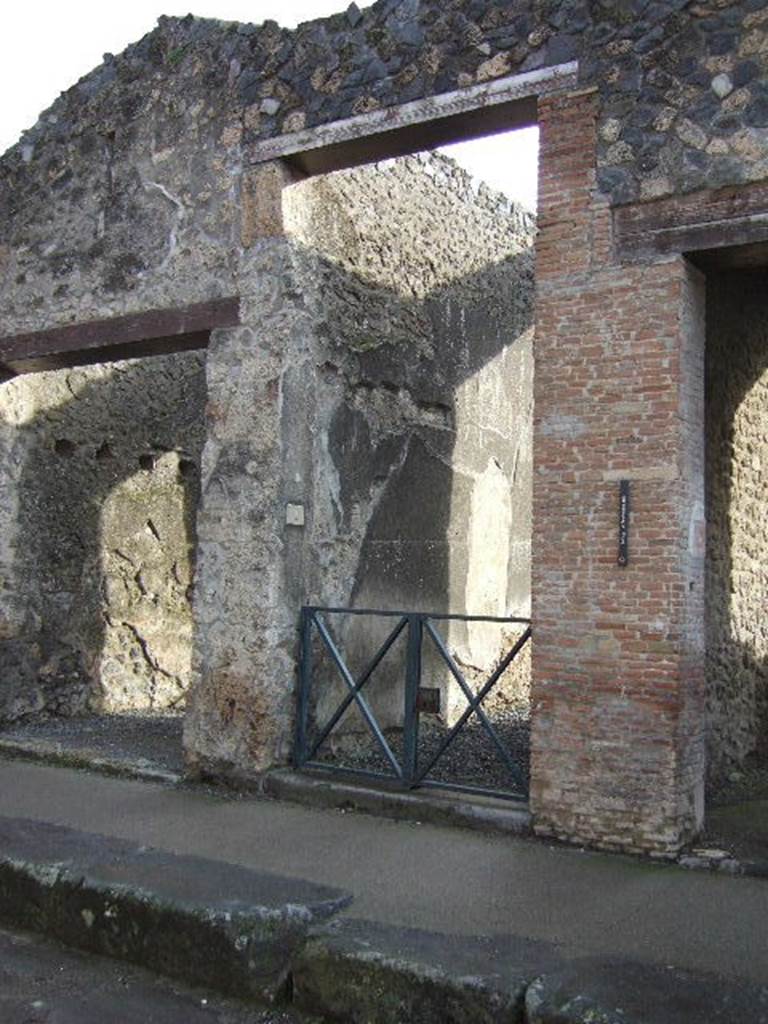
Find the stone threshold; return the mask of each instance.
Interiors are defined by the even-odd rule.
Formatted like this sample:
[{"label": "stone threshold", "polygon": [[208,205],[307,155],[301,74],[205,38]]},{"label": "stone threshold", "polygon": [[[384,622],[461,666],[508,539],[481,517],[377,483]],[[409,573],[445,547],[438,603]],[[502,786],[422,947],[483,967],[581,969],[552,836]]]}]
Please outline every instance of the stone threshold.
[{"label": "stone threshold", "polygon": [[[324,809],[362,813],[415,823],[467,828],[480,831],[505,834],[572,849],[572,844],[534,833],[531,814],[526,801],[468,795],[460,791],[438,790],[401,791],[388,786],[367,784],[339,774],[315,769],[300,772],[292,769],[276,769],[264,775],[259,791],[272,798]],[[723,850],[689,846],[667,860],[668,866],[732,876],[768,878],[768,860],[740,860]],[[613,856],[642,862],[657,859],[640,853],[611,851]]]},{"label": "stone threshold", "polygon": [[419,823],[454,826],[519,836],[531,834],[531,816],[526,802],[522,800],[488,797],[441,789],[399,790],[384,784],[377,785],[319,769],[301,772],[287,769],[276,769],[264,775],[261,791],[274,798],[327,809],[359,812]]},{"label": "stone threshold", "polygon": [[[521,836],[531,834],[531,820],[527,804],[520,800],[497,799],[443,790],[426,790],[407,792],[350,781],[318,772],[311,775],[287,769],[274,769],[259,779],[240,779],[236,787],[252,794],[328,809],[366,813],[401,820],[462,827]],[[0,757],[94,772],[110,776],[171,785],[197,785],[218,788],[214,779],[199,781],[186,777],[184,773],[160,767],[141,757],[111,756],[82,747],[76,750],[50,739],[0,737]]]}]

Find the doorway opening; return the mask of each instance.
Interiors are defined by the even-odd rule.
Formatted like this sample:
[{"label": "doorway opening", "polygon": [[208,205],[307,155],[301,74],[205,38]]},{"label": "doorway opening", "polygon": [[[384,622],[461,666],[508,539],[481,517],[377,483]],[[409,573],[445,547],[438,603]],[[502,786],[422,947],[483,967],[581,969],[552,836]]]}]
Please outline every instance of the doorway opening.
[{"label": "doorway opening", "polygon": [[764,770],[768,784],[768,523],[766,512],[768,496],[768,268],[722,269],[707,276],[706,438],[707,442],[707,671],[710,730],[709,756],[711,780],[717,786],[752,769]]},{"label": "doorway opening", "polygon": [[115,767],[135,765],[176,773],[183,771],[181,733],[192,658],[192,588],[194,576],[200,457],[205,434],[205,351],[197,350],[24,373],[5,383],[0,394],[0,413],[13,438],[18,533],[15,572],[26,615],[18,635],[5,644],[1,742],[8,748],[24,748],[76,761],[99,761]]},{"label": "doorway opening", "polygon": [[[310,568],[305,593],[315,607],[374,611],[369,615],[328,613],[321,624],[338,660],[315,633],[304,655],[313,658],[313,688],[304,705],[308,746],[295,752],[300,765],[311,746],[315,768],[379,774],[387,748],[401,764],[411,731],[433,754],[453,735],[427,783],[520,793],[527,787],[530,719],[530,644],[477,707],[473,704],[530,619],[534,246],[536,214],[517,200],[480,180],[483,170],[505,169],[509,192],[522,179],[536,181],[535,128],[461,145],[461,165],[444,151],[422,151],[372,164],[317,174],[284,189],[285,224],[320,283],[325,320],[314,420],[313,540],[320,559],[315,574]],[[390,635],[396,608],[426,616],[440,636],[424,645],[417,724],[405,706],[404,631],[360,689],[373,711],[367,717],[357,697],[347,702],[349,678],[358,679]],[[469,710],[466,728],[452,732]]]}]

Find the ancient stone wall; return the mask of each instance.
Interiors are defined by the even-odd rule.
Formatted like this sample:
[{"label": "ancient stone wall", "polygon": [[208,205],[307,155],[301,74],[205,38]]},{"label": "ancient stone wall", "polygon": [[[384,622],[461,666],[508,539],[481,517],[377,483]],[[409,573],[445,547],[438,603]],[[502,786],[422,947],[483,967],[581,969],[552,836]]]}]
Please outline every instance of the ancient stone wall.
[{"label": "ancient stone wall", "polygon": [[768,279],[764,270],[709,273],[707,284],[707,664],[710,773],[716,777],[726,769],[742,765],[746,756],[756,753],[764,758],[768,751],[768,521],[766,514],[768,494]]},{"label": "ancient stone wall", "polygon": [[195,517],[199,493],[199,461],[204,438],[205,354],[189,353],[26,375],[5,383],[0,391],[0,414],[6,436],[13,436],[9,456],[2,466],[3,490],[13,488],[17,501],[13,580],[5,579],[24,615],[11,636],[4,637],[0,666],[0,720],[11,720],[37,713],[71,714],[88,710],[119,712],[182,707],[190,676],[192,618],[190,603],[195,547]]},{"label": "ancient stone wall", "polygon": [[[617,203],[762,178],[766,175],[768,20],[763,0],[665,0],[647,4],[538,0],[513,5],[504,0],[381,0],[363,12],[355,9],[287,31],[273,22],[253,26],[191,18],[165,18],[140,42],[107,61],[61,97],[3,161],[0,177],[0,217],[32,229],[36,270],[52,283],[73,259],[116,296],[162,262],[199,267],[209,262],[222,223],[232,218],[232,191],[220,174],[239,160],[241,139],[247,147],[263,139],[514,74],[578,60],[580,85],[599,89],[599,185]],[[75,195],[90,214],[77,229],[78,243],[47,252],[48,241],[33,230],[52,194],[59,209]],[[192,188],[204,193],[199,231],[192,228],[188,201]],[[182,149],[187,153],[188,182],[166,172]],[[112,200],[106,220],[100,219],[105,197]],[[142,162],[126,156],[141,149],[147,156]]]},{"label": "ancient stone wall", "polygon": [[[286,219],[318,296],[315,351],[302,370],[301,395],[312,395],[311,489],[302,495],[308,521],[303,592],[317,602],[527,614],[530,591],[530,492],[532,217],[483,187],[478,191],[465,173],[444,157],[423,157],[312,180],[289,189]],[[88,708],[112,711],[180,706],[190,679],[191,625],[189,600],[200,453],[204,434],[204,360],[200,355],[181,355],[23,376],[3,386],[2,403],[18,470],[15,595],[25,610],[25,626],[12,640],[3,673],[14,683],[7,691],[7,717],[45,710],[67,713]],[[463,633],[466,664],[488,656],[480,633]]]},{"label": "ancient stone wall", "polygon": [[[463,457],[461,389],[483,378],[474,365],[467,380],[443,378],[440,360],[402,348],[398,378],[375,339],[379,324],[407,334],[443,322],[450,339],[455,308],[442,292],[377,301],[347,282],[349,271],[284,234],[279,189],[261,176],[264,141],[345,118],[578,61],[576,89],[549,73],[552,91],[536,100],[542,132],[537,301],[534,563],[535,694],[532,805],[538,831],[615,848],[673,853],[702,823],[704,660],[703,280],[681,254],[724,244],[763,243],[761,183],[768,177],[768,14],[764,0],[662,0],[652,3],[543,0],[382,0],[297,29],[166,18],[144,40],[104,64],[63,96],[0,162],[0,332],[9,333],[238,293],[241,325],[213,333],[206,370],[209,395],[196,603],[198,695],[186,737],[192,765],[233,774],[258,770],[289,756],[296,608],[309,596],[358,584],[354,545],[362,543],[361,564],[374,565],[376,552],[394,553],[383,499],[365,528],[339,505],[371,512],[367,469],[343,497],[334,468],[355,469],[370,420],[356,403],[367,386],[369,404],[401,423],[413,400],[415,430],[401,483],[423,484],[429,468],[434,493],[452,492],[449,510],[494,506],[508,467],[489,467],[484,500],[471,498],[483,473],[473,456],[449,486],[445,457]],[[12,642],[25,627],[24,603],[13,592],[20,537],[17,489],[0,493],[0,632]],[[616,487],[626,477],[634,489],[631,561],[624,571],[615,565]],[[338,567],[315,541],[315,513],[354,537]],[[474,541],[453,537],[446,574],[469,601],[463,568]],[[622,250],[622,214],[655,228],[634,253]],[[346,333],[364,346],[334,351],[325,290]],[[315,420],[321,394],[340,412],[336,426]],[[395,478],[388,447],[382,444],[378,485]],[[3,464],[13,465],[14,431],[0,430]],[[285,522],[288,503],[304,506],[305,527]],[[319,457],[317,440],[326,430],[340,455]],[[348,317],[336,295],[365,295]],[[445,384],[459,396],[446,413]],[[275,161],[266,171],[279,180],[286,169]],[[450,510],[437,532],[454,528]],[[467,418],[467,436],[484,422]],[[482,349],[488,367],[499,351]],[[328,587],[313,572],[325,565]],[[758,182],[745,199],[742,183]]]},{"label": "ancient stone wall", "polygon": [[[481,608],[529,608],[530,466],[527,449],[530,438],[532,353],[533,217],[483,187],[476,193],[467,174],[442,157],[414,157],[371,168],[316,178],[287,190],[288,224],[298,241],[319,256],[323,308],[318,445],[326,445],[331,462],[316,455],[315,507],[323,513],[318,536],[336,535],[335,559],[349,537],[355,552],[366,550],[359,572],[341,572],[336,597],[324,564],[310,587],[321,587],[328,601],[344,596],[391,605],[394,597],[409,592],[420,605],[443,609],[454,600],[462,607],[472,602],[471,590],[481,576],[503,573],[500,602]],[[467,565],[474,486],[485,488],[499,522],[515,523],[513,551],[498,552],[468,581]],[[417,563],[397,549],[399,535],[430,544],[429,557]],[[497,470],[507,481],[494,505],[492,480]],[[440,466],[450,471],[449,478],[439,484]],[[399,506],[390,508],[390,490]]]},{"label": "ancient stone wall", "polygon": [[239,208],[240,134],[232,131],[215,93],[205,94],[214,84],[202,78],[202,60],[177,68],[170,57],[172,89],[161,88],[156,42],[149,37],[120,58],[111,59],[63,96],[3,159],[0,179],[0,334],[14,333],[148,309],[172,307],[236,293],[239,246]]},{"label": "ancient stone wall", "polygon": [[[150,476],[137,465],[138,457],[177,452],[194,463],[203,444],[205,377],[197,355],[148,360],[124,367],[51,374],[3,384],[0,454],[5,485],[0,490],[0,637],[8,652],[2,685],[10,687],[8,714],[56,707],[76,711],[94,697],[97,707],[121,707],[134,700],[172,702],[189,677],[188,655],[165,649],[143,611],[136,622],[132,614],[151,599],[127,586],[131,614],[116,613],[116,626],[98,620],[106,553],[98,534],[112,516],[112,540],[130,524],[131,493],[139,491],[153,506],[167,488],[170,506],[146,518],[172,517],[175,539],[165,553],[169,570],[176,559],[172,546],[179,543],[179,580],[167,583],[164,599],[181,636],[188,638],[186,540],[194,520],[195,482],[177,483],[172,454],[159,459]],[[0,190],[0,336],[148,310],[170,308],[240,293],[240,134],[230,132],[222,106],[199,60],[173,72],[177,88],[198,99],[184,115],[170,90],[159,88],[157,53],[151,39],[132,47],[130,57],[111,59],[57,102],[2,164]],[[55,479],[65,486],[65,508],[57,521],[53,501],[43,510],[43,494]],[[113,677],[109,699],[89,685],[102,670]],[[135,694],[127,699],[118,694],[130,674],[128,660],[138,668]],[[49,452],[58,437],[76,444],[71,458]],[[78,622],[67,622],[67,606],[79,595]],[[77,580],[84,563],[101,568],[91,579]],[[34,410],[16,422],[6,403]],[[103,440],[107,440],[113,457],[94,461]],[[115,640],[123,654],[103,660]],[[63,689],[54,684],[58,674],[70,681]],[[51,619],[49,628],[38,617],[44,609]],[[133,553],[142,565],[149,551]],[[129,636],[137,628],[131,659]],[[70,476],[83,490],[68,489]],[[81,695],[72,680],[79,674]],[[38,676],[44,668],[53,681]],[[141,647],[152,639],[148,655]]]}]

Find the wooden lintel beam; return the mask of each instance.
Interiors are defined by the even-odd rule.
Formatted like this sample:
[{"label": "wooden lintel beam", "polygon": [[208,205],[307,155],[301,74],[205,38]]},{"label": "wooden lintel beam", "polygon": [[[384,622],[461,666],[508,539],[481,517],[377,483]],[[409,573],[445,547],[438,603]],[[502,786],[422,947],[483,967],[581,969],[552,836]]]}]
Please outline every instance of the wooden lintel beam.
[{"label": "wooden lintel beam", "polygon": [[641,261],[675,253],[696,254],[719,249],[747,246],[768,242],[768,183],[758,182],[677,196],[615,208],[613,215],[615,252],[622,262]]},{"label": "wooden lintel beam", "polygon": [[283,159],[305,174],[318,174],[408,154],[456,142],[535,124],[537,119],[537,102],[540,97],[578,87],[578,63],[574,61],[508,76],[330,122],[254,142],[246,149],[250,163],[256,164]]},{"label": "wooden lintel beam", "polygon": [[409,125],[322,147],[308,149],[286,157],[286,162],[304,175],[316,175],[434,149],[458,141],[465,141],[536,124],[537,110],[535,98],[529,97],[508,104],[490,107],[473,113],[456,115],[424,124]]},{"label": "wooden lintel beam", "polygon": [[174,309],[152,310],[132,315],[68,325],[43,331],[9,336],[0,339],[0,365],[15,373],[165,353],[172,351],[206,347],[211,329],[235,326],[239,323],[239,297],[228,297]]},{"label": "wooden lintel beam", "polygon": [[6,377],[27,373],[36,372],[122,360],[166,355],[175,352],[206,349],[209,341],[210,331],[198,331],[113,345],[57,352],[3,362]]}]

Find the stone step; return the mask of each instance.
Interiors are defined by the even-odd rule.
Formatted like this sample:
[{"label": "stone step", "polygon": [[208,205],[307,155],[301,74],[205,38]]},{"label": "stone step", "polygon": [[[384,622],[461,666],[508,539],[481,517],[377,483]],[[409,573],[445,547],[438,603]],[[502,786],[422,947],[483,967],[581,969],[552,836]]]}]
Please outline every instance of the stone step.
[{"label": "stone step", "polygon": [[263,780],[263,792],[275,798],[328,809],[351,810],[397,819],[516,835],[525,835],[531,833],[531,817],[528,805],[524,800],[489,797],[439,789],[399,790],[383,784],[375,785],[319,770],[300,772],[287,769],[276,769],[266,774]]},{"label": "stone step", "polygon": [[279,998],[288,981],[292,962],[311,928],[351,903],[351,896],[339,890],[200,857],[180,855],[141,846],[116,838],[82,832],[45,822],[16,818],[0,818],[0,917],[8,925],[45,934],[76,948],[149,967],[159,973],[209,987],[223,993],[267,1003]]},{"label": "stone step", "polygon": [[439,934],[346,918],[334,921],[316,931],[297,958],[292,975],[294,1005],[301,1011],[321,1010],[330,1020],[369,1024],[523,1024],[522,1010],[528,985],[543,971],[561,966],[557,954],[548,944],[516,937],[473,937]]}]

